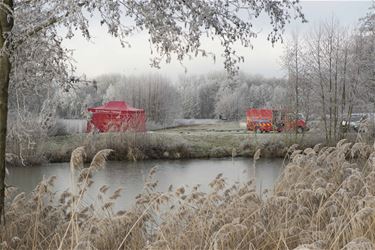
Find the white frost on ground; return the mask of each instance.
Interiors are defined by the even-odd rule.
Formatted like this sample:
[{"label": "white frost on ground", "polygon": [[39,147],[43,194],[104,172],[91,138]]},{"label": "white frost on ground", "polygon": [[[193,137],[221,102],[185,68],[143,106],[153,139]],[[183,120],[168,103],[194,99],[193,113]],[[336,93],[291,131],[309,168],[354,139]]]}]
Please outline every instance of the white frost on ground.
[{"label": "white frost on ground", "polygon": [[240,121],[239,123],[239,127],[242,128],[246,128],[246,122]]},{"label": "white frost on ground", "polygon": [[85,119],[58,119],[57,122],[57,126],[60,131],[58,132],[64,134],[69,134],[84,133],[86,132],[87,122]]},{"label": "white frost on ground", "polygon": [[195,125],[199,125],[216,124],[224,121],[221,120],[215,119],[175,119],[174,124],[175,122],[175,126],[182,126]]}]

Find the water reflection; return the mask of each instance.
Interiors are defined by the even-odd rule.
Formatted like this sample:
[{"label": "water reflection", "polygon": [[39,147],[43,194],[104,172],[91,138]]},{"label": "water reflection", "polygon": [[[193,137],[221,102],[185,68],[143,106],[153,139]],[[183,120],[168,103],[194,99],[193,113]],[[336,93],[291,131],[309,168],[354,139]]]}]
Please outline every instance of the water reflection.
[{"label": "water reflection", "polygon": [[[209,191],[208,184],[221,172],[224,176],[228,184],[234,184],[236,181],[242,183],[252,179],[251,173],[252,159],[240,158],[233,159],[216,159],[169,161],[161,160],[153,161],[131,162],[108,162],[105,169],[96,173],[93,179],[95,182],[90,188],[89,196],[86,202],[94,201],[98,189],[105,184],[110,186],[109,194],[119,188],[123,188],[122,195],[116,204],[115,209],[129,208],[134,201],[135,196],[142,192],[144,183],[149,171],[152,167],[157,166],[157,171],[155,177],[158,182],[157,190],[162,191],[167,191],[171,183],[175,188],[183,186],[188,190],[199,183],[202,191]],[[22,191],[31,191],[42,179],[44,175],[47,178],[53,175],[57,176],[55,187],[55,191],[61,192],[70,187],[70,172],[68,163],[55,163],[31,168],[11,168],[9,176],[7,178],[7,183],[18,187]],[[279,175],[281,168],[282,160],[276,159],[262,159],[257,161],[256,170],[257,187],[258,191],[271,188]]]}]

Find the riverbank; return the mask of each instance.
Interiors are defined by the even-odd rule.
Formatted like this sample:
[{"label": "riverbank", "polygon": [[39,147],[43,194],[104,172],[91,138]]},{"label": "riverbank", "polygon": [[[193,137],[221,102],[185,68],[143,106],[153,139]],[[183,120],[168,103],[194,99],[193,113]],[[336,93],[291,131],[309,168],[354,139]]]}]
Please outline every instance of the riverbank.
[{"label": "riverbank", "polygon": [[102,149],[109,148],[114,150],[109,159],[122,161],[126,160],[173,159],[212,158],[217,158],[237,156],[246,157],[252,157],[257,149],[261,149],[263,157],[271,158],[284,157],[289,147],[294,144],[299,144],[301,148],[312,147],[325,139],[320,135],[313,132],[308,132],[304,134],[295,135],[294,133],[277,133],[257,134],[247,131],[236,123],[224,123],[212,125],[201,125],[187,126],[144,133],[116,133],[94,134],[79,134],[64,136],[49,137],[47,142],[40,146],[40,150],[45,153],[45,158],[51,162],[68,162],[72,151],[79,146],[85,146],[87,155],[87,161],[91,160],[95,153]]}]

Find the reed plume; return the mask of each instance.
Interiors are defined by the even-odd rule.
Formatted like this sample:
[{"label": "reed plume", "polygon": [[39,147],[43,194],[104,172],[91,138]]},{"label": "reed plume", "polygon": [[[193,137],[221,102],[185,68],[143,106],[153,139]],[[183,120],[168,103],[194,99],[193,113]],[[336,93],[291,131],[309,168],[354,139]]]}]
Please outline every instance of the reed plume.
[{"label": "reed plume", "polygon": [[[199,185],[190,188],[182,184],[175,190],[171,186],[166,193],[157,190],[157,182],[154,178],[157,170],[153,167],[147,178],[144,191],[137,196],[133,206],[127,210],[115,211],[116,200],[120,196],[121,188],[109,194],[109,185],[99,187],[97,200],[92,203],[82,200],[95,171],[104,168],[106,158],[111,151],[107,150],[98,153],[89,167],[79,170],[82,177],[76,205],[73,194],[67,190],[59,194],[53,191],[55,177],[43,180],[32,193],[18,193],[14,190],[7,189],[6,213],[7,227],[0,227],[0,244],[3,249],[258,249],[262,250],[281,249],[315,250],[320,249],[375,249],[375,148],[362,142],[352,144],[346,141],[340,141],[333,147],[319,146],[297,150],[297,145],[288,151],[287,161],[279,179],[270,193],[264,198],[257,194],[252,181],[228,186],[223,175],[219,173],[210,184],[207,192],[202,191]],[[84,155],[84,151],[77,150],[70,166],[83,164],[79,157]],[[260,156],[260,150],[254,154],[253,166]]]}]

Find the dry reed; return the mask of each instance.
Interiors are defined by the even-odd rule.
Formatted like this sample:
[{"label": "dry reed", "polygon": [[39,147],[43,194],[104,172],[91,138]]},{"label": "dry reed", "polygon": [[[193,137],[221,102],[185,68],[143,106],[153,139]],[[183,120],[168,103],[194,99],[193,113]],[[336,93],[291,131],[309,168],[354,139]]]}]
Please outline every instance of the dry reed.
[{"label": "dry reed", "polygon": [[[95,206],[84,199],[95,172],[104,166],[105,160],[110,151],[106,150],[98,153],[89,167],[80,169],[77,195],[68,190],[58,195],[53,192],[54,177],[42,181],[31,194],[18,193],[12,188],[7,190],[6,217],[8,224],[2,227],[0,239],[2,249],[196,249],[375,249],[375,146],[359,142],[352,145],[343,139],[334,147],[323,147],[321,145],[301,151],[296,144],[289,149],[284,169],[272,192],[262,199],[256,192],[252,182],[227,186],[224,175],[219,174],[210,184],[211,190],[206,193],[201,191],[199,186],[188,189],[182,186],[175,189],[171,187],[164,193],[157,191],[157,181],[153,178],[157,169],[152,169],[146,181],[143,193],[137,196],[134,206],[127,211],[113,211],[113,206],[120,194],[120,189],[115,191],[107,198],[103,198],[109,187],[105,186],[99,188],[97,202],[101,206]],[[71,168],[78,169],[85,150],[79,149],[72,154]],[[254,155],[254,161],[259,157],[260,151]]]}]

